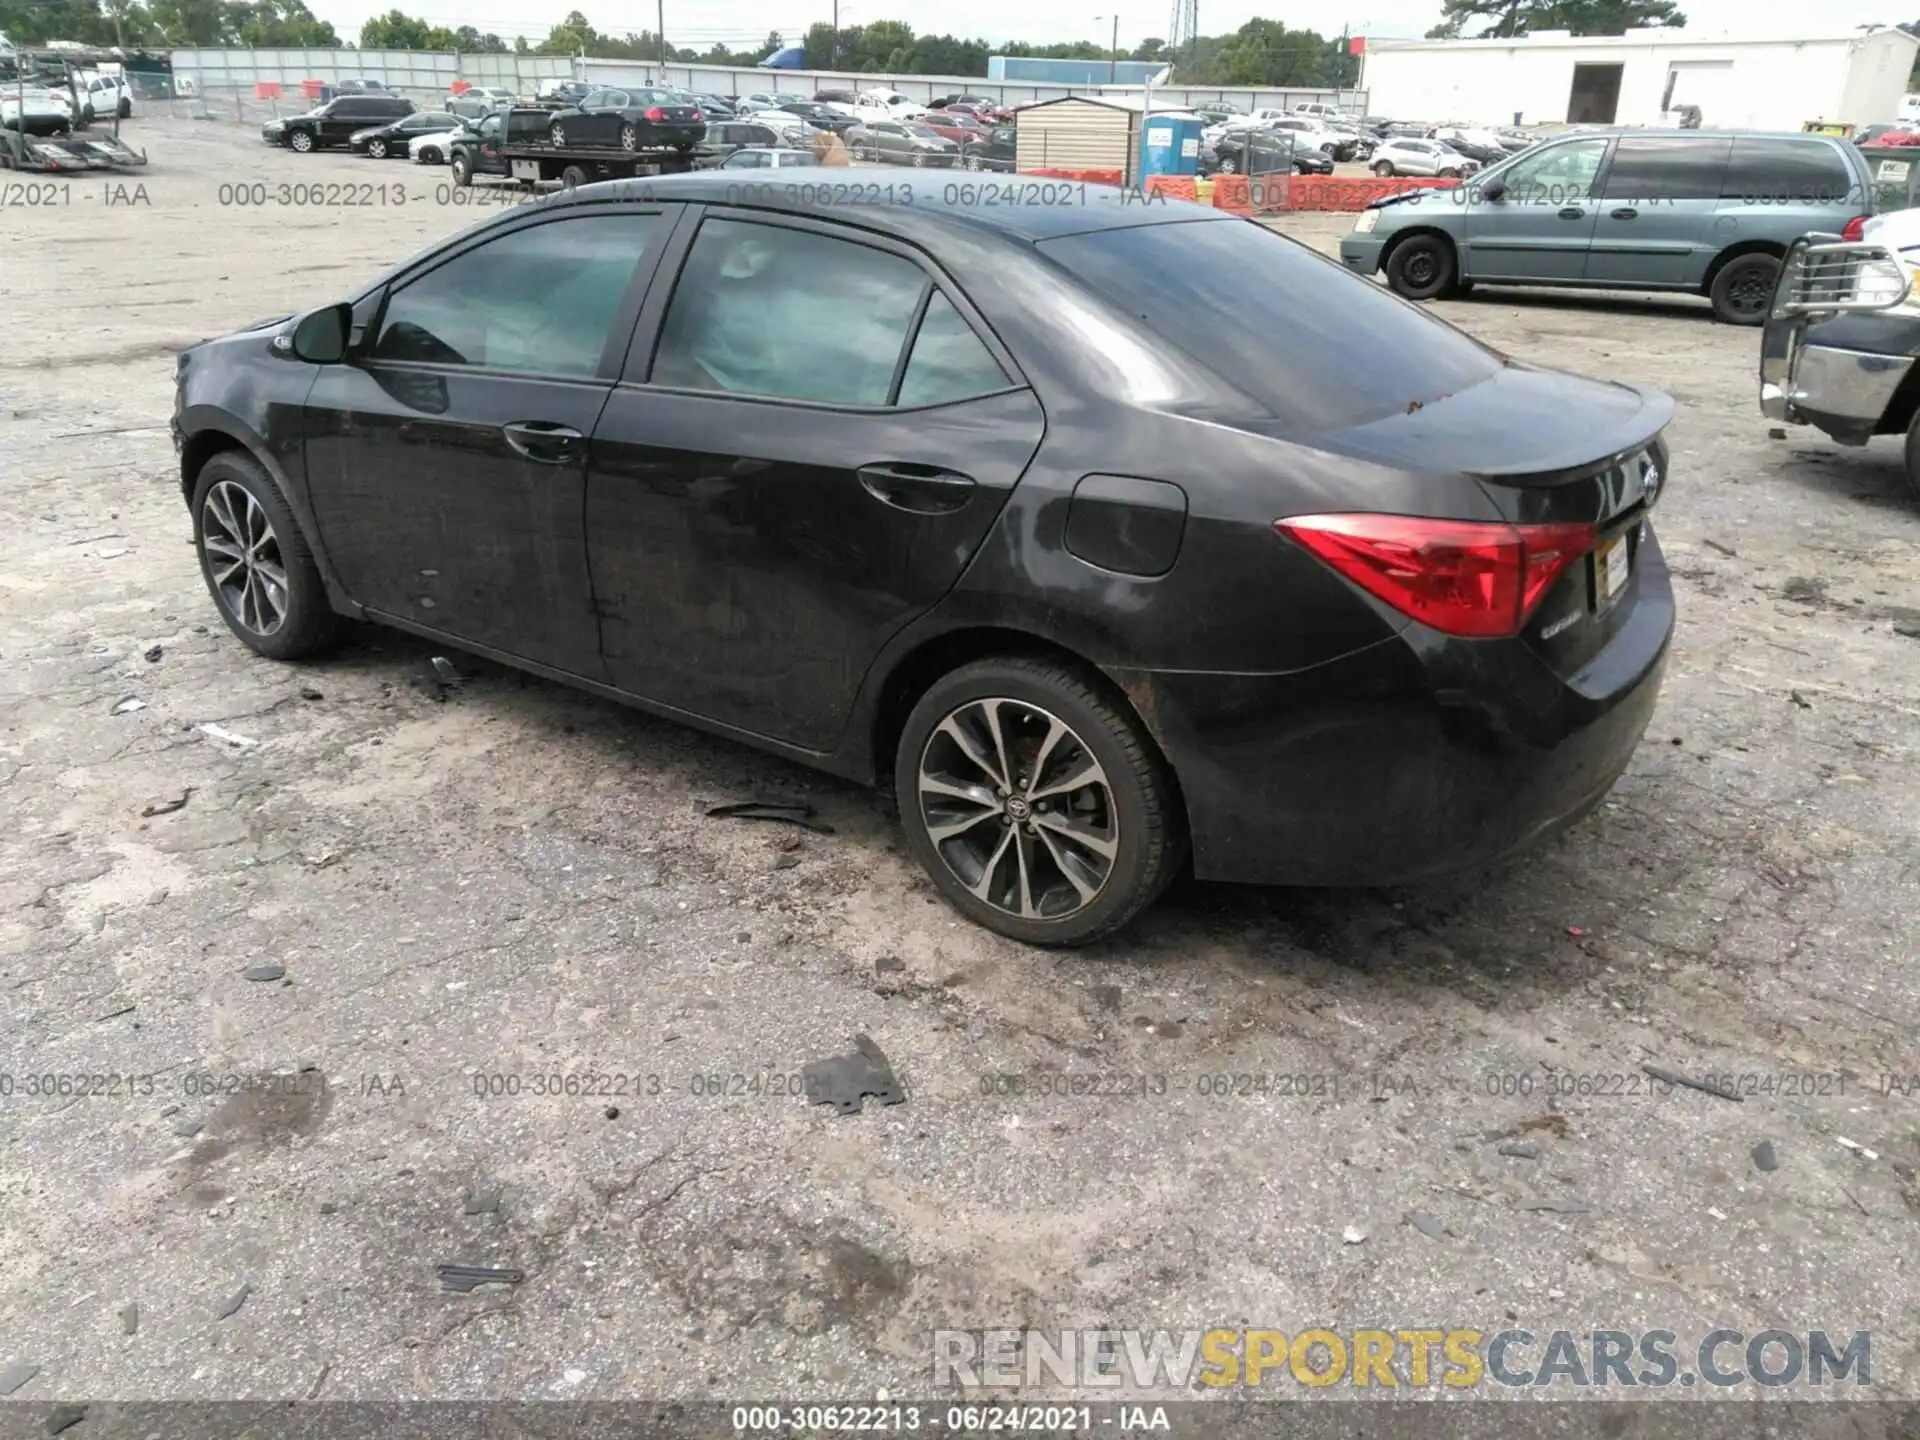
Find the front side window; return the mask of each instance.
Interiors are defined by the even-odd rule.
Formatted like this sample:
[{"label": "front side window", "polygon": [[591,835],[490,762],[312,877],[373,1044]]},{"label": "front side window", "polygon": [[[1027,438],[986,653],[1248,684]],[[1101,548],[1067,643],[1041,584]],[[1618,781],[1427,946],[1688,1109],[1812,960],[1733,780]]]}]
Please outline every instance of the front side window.
[{"label": "front side window", "polygon": [[1609,141],[1603,137],[1566,143],[1516,161],[1500,175],[1508,198],[1521,203],[1574,203],[1589,196],[1594,178],[1606,153]]},{"label": "front side window", "polygon": [[732,220],[707,220],[700,229],[670,301],[652,371],[652,382],[671,387],[876,408],[888,404],[896,367],[929,280],[918,266],[895,254],[813,232]]},{"label": "front side window", "polygon": [[569,218],[516,230],[461,254],[396,290],[388,301],[372,358],[578,378],[591,377],[597,370],[622,299],[649,244],[656,242],[664,220],[657,214],[640,213]]},{"label": "front side window", "polygon": [[484,138],[497,138],[501,129],[501,120],[496,114],[483,120],[478,127],[477,134]]}]

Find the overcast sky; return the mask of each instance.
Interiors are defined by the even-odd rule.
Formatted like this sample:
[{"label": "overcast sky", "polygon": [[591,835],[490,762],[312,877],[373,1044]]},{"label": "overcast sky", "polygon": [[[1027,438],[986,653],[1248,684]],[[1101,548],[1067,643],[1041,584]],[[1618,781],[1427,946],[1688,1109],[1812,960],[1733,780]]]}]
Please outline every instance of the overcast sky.
[{"label": "overcast sky", "polygon": [[[1087,39],[1106,44],[1113,14],[1098,0],[1050,0],[1042,6],[1027,0],[840,0],[841,24],[890,19],[905,21],[919,31],[1003,41],[1016,38],[1042,43]],[[654,28],[656,0],[362,0],[308,0],[313,11],[353,37],[364,20],[394,6],[450,27],[465,23],[506,35],[540,36],[576,4],[600,30],[612,33]],[[1345,23],[1356,33],[1417,38],[1439,19],[1440,0],[1271,0],[1259,5],[1233,0],[1198,0],[1199,26],[1207,35],[1230,31],[1256,15],[1336,34]],[[677,45],[726,43],[737,48],[759,41],[771,28],[794,40],[812,23],[831,19],[833,0],[665,0],[666,32]],[[1894,23],[1914,16],[1890,10],[1886,0],[1820,0],[1806,5],[1757,5],[1751,0],[1681,0],[1692,31],[1829,32],[1868,22]],[[1147,36],[1167,37],[1173,0],[1125,3],[1119,7],[1121,44],[1131,47]],[[1920,0],[1906,8],[1920,15]]]}]

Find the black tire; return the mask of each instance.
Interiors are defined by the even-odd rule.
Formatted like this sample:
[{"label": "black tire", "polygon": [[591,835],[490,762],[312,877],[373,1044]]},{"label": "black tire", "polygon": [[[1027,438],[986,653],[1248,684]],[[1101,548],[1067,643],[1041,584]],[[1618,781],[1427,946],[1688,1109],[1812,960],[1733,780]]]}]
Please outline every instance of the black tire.
[{"label": "black tire", "polygon": [[298,153],[311,153],[315,148],[314,140],[311,134],[304,130],[292,130],[287,137],[288,148]]},{"label": "black tire", "polygon": [[439,151],[432,147],[424,147],[417,153],[419,162],[425,165],[437,165],[442,163],[442,157]]},{"label": "black tire", "polygon": [[566,139],[564,126],[558,121],[550,123],[548,134],[550,142],[556,147],[565,145]]},{"label": "black tire", "polygon": [[619,148],[627,152],[635,152],[639,147],[639,136],[637,127],[631,124],[623,124],[620,129],[618,138],[619,142]]},{"label": "black tire", "polygon": [[1904,471],[1907,482],[1916,502],[1920,504],[1920,411],[1916,415],[1906,435],[1904,449]]},{"label": "black tire", "polygon": [[1709,290],[1714,315],[1722,324],[1754,326],[1763,324],[1771,307],[1772,296],[1781,271],[1781,259],[1764,253],[1752,253],[1734,257],[1720,268]]},{"label": "black tire", "polygon": [[562,189],[573,189],[590,183],[591,178],[582,166],[575,164],[570,164],[563,169],[560,178]]},{"label": "black tire", "polygon": [[1371,170],[1378,178],[1391,178],[1394,174],[1394,167],[1391,161],[1383,159],[1374,163]]},{"label": "black tire", "polygon": [[452,184],[457,187],[467,187],[472,183],[472,167],[470,157],[465,152],[456,152],[451,163]]},{"label": "black tire", "polygon": [[1388,256],[1386,274],[1389,285],[1396,293],[1409,300],[1424,301],[1444,296],[1452,290],[1457,278],[1457,259],[1451,243],[1438,235],[1418,234],[1401,241]]},{"label": "black tire", "polygon": [[[1155,745],[1119,696],[1083,671],[1050,660],[1021,657],[995,657],[969,663],[941,678],[923,695],[906,720],[895,758],[895,793],[908,845],[948,902],[964,916],[994,932],[1025,943],[1047,946],[1084,945],[1120,929],[1156,898],[1185,861],[1186,838],[1173,780]],[[1106,828],[1113,832],[1114,858],[1091,899],[1056,918],[1027,918],[972,894],[932,839],[921,806],[920,769],[941,723],[970,703],[996,698],[1041,710],[1064,724],[1080,747],[1104,772],[1109,800]],[[1010,840],[1036,856],[1052,848],[1014,834]],[[993,812],[980,823],[980,829],[1013,824]],[[1036,862],[1062,874],[1050,861]]]},{"label": "black tire", "polygon": [[[338,632],[339,616],[333,611],[307,541],[280,492],[260,463],[245,452],[227,449],[210,458],[195,480],[192,508],[194,539],[204,580],[220,614],[234,634],[258,655],[288,662],[316,654],[328,646]],[[209,502],[217,487],[236,486],[254,499],[271,527],[275,549],[285,576],[285,604],[279,625],[265,633],[234,612],[233,602],[216,581],[207,546],[210,519]]]},{"label": "black tire", "polygon": [[132,117],[132,105],[130,100],[122,98],[119,103],[117,113],[122,120]]},{"label": "black tire", "polygon": [[367,153],[369,157],[377,160],[386,158],[388,154],[388,146],[386,141],[382,139],[373,139],[368,142]]}]

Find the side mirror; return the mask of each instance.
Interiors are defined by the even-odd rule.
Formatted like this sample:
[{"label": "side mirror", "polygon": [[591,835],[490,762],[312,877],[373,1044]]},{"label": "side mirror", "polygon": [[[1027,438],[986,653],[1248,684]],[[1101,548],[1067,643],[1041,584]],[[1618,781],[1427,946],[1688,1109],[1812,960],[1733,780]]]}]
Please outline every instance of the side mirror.
[{"label": "side mirror", "polygon": [[352,324],[352,306],[343,302],[310,313],[299,320],[291,331],[288,346],[295,358],[311,364],[333,364],[341,362],[345,357]]},{"label": "side mirror", "polygon": [[1496,202],[1502,199],[1507,190],[1504,184],[1499,178],[1487,182],[1481,189],[1480,193],[1482,198],[1489,202]]}]

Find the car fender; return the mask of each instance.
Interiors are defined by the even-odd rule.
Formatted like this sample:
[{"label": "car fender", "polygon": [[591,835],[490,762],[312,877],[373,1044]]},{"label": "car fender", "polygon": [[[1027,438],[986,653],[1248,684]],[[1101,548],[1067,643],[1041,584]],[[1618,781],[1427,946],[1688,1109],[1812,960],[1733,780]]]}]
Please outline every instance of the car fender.
[{"label": "car fender", "polygon": [[182,444],[182,488],[187,503],[191,505],[192,485],[186,471],[186,460],[195,439],[219,435],[235,443],[262,466],[292,511],[320,573],[331,603],[337,611],[359,619],[363,611],[346,593],[332,567],[324,539],[311,506],[300,456],[273,451],[259,430],[228,408],[206,403],[186,406],[176,421]]}]

